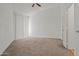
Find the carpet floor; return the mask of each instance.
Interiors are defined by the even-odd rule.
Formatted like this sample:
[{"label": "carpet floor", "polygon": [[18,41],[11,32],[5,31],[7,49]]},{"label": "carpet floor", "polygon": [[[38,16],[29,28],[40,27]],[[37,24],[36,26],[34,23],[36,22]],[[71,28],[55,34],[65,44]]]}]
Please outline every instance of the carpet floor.
[{"label": "carpet floor", "polygon": [[62,40],[53,38],[25,38],[27,39],[22,39],[14,40],[10,46],[6,49],[2,55],[3,56],[68,56],[67,49],[63,47]]}]

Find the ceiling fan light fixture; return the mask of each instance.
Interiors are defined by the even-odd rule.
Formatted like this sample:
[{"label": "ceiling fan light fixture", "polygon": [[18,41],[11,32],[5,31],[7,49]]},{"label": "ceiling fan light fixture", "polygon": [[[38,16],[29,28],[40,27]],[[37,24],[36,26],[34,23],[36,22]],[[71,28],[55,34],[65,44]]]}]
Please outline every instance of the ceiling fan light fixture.
[{"label": "ceiling fan light fixture", "polygon": [[33,8],[35,4],[33,4],[32,6]]},{"label": "ceiling fan light fixture", "polygon": [[33,3],[32,6],[33,7],[36,5],[40,7],[42,6],[38,3]]},{"label": "ceiling fan light fixture", "polygon": [[37,3],[36,3],[40,8],[41,6],[41,5]]}]

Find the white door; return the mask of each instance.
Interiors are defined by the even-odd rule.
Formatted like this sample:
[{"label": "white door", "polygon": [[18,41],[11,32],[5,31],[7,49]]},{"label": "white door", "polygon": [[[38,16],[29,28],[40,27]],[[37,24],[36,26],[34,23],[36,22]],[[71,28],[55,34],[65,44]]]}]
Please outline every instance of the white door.
[{"label": "white door", "polygon": [[14,16],[15,20],[15,38],[17,39],[21,39],[25,38],[29,36],[29,17],[23,14],[16,12],[14,14],[15,18]]},{"label": "white door", "polygon": [[29,16],[24,16],[24,36],[25,38],[29,36]]},{"label": "white door", "polygon": [[62,27],[62,34],[63,44],[65,48],[68,48],[68,14],[66,10],[63,15],[62,24],[63,22]]},{"label": "white door", "polygon": [[16,39],[19,39],[24,38],[24,22],[23,15],[16,13],[16,17],[15,15],[16,20],[15,18],[16,23],[15,28],[16,26]]},{"label": "white door", "polygon": [[74,5],[72,5],[68,10],[68,11],[64,13],[63,26],[63,44],[65,48],[70,48],[74,47]]},{"label": "white door", "polygon": [[72,4],[70,8],[68,10],[68,48],[74,48],[74,43],[75,45],[74,40],[75,42],[74,37],[74,4]]}]

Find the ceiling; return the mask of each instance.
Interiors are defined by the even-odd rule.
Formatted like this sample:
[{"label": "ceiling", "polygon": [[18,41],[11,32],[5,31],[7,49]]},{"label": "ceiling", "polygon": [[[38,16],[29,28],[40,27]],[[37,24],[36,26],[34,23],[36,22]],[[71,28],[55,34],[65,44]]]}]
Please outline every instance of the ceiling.
[{"label": "ceiling", "polygon": [[5,5],[9,6],[13,6],[11,7],[15,10],[14,11],[23,13],[27,15],[28,15],[32,13],[39,12],[37,11],[43,10],[47,8],[53,8],[59,6],[57,7],[62,7],[62,9],[67,9],[73,4],[69,3],[38,3],[41,4],[42,7],[38,7],[36,4],[35,7],[32,7],[32,4],[34,3],[3,3],[1,4],[0,2],[0,6],[4,6],[2,5],[7,6]]},{"label": "ceiling", "polygon": [[37,5],[34,7],[32,7],[32,3],[14,3],[12,4],[15,11],[23,12],[23,13],[27,14],[31,13],[30,14],[37,11],[47,8],[53,8],[57,6],[61,7],[66,9],[70,7],[71,3],[38,3],[41,4],[42,7],[38,7]]}]

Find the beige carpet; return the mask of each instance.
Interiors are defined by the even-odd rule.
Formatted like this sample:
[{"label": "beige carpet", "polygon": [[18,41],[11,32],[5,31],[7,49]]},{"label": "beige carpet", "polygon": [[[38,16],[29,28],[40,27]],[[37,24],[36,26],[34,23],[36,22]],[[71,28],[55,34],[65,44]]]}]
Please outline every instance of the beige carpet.
[{"label": "beige carpet", "polygon": [[21,39],[13,41],[11,45],[7,48],[3,54],[3,56],[67,56],[68,54],[67,53],[67,49],[63,47],[62,42],[63,41],[59,39],[49,38],[28,38],[24,39]]}]

